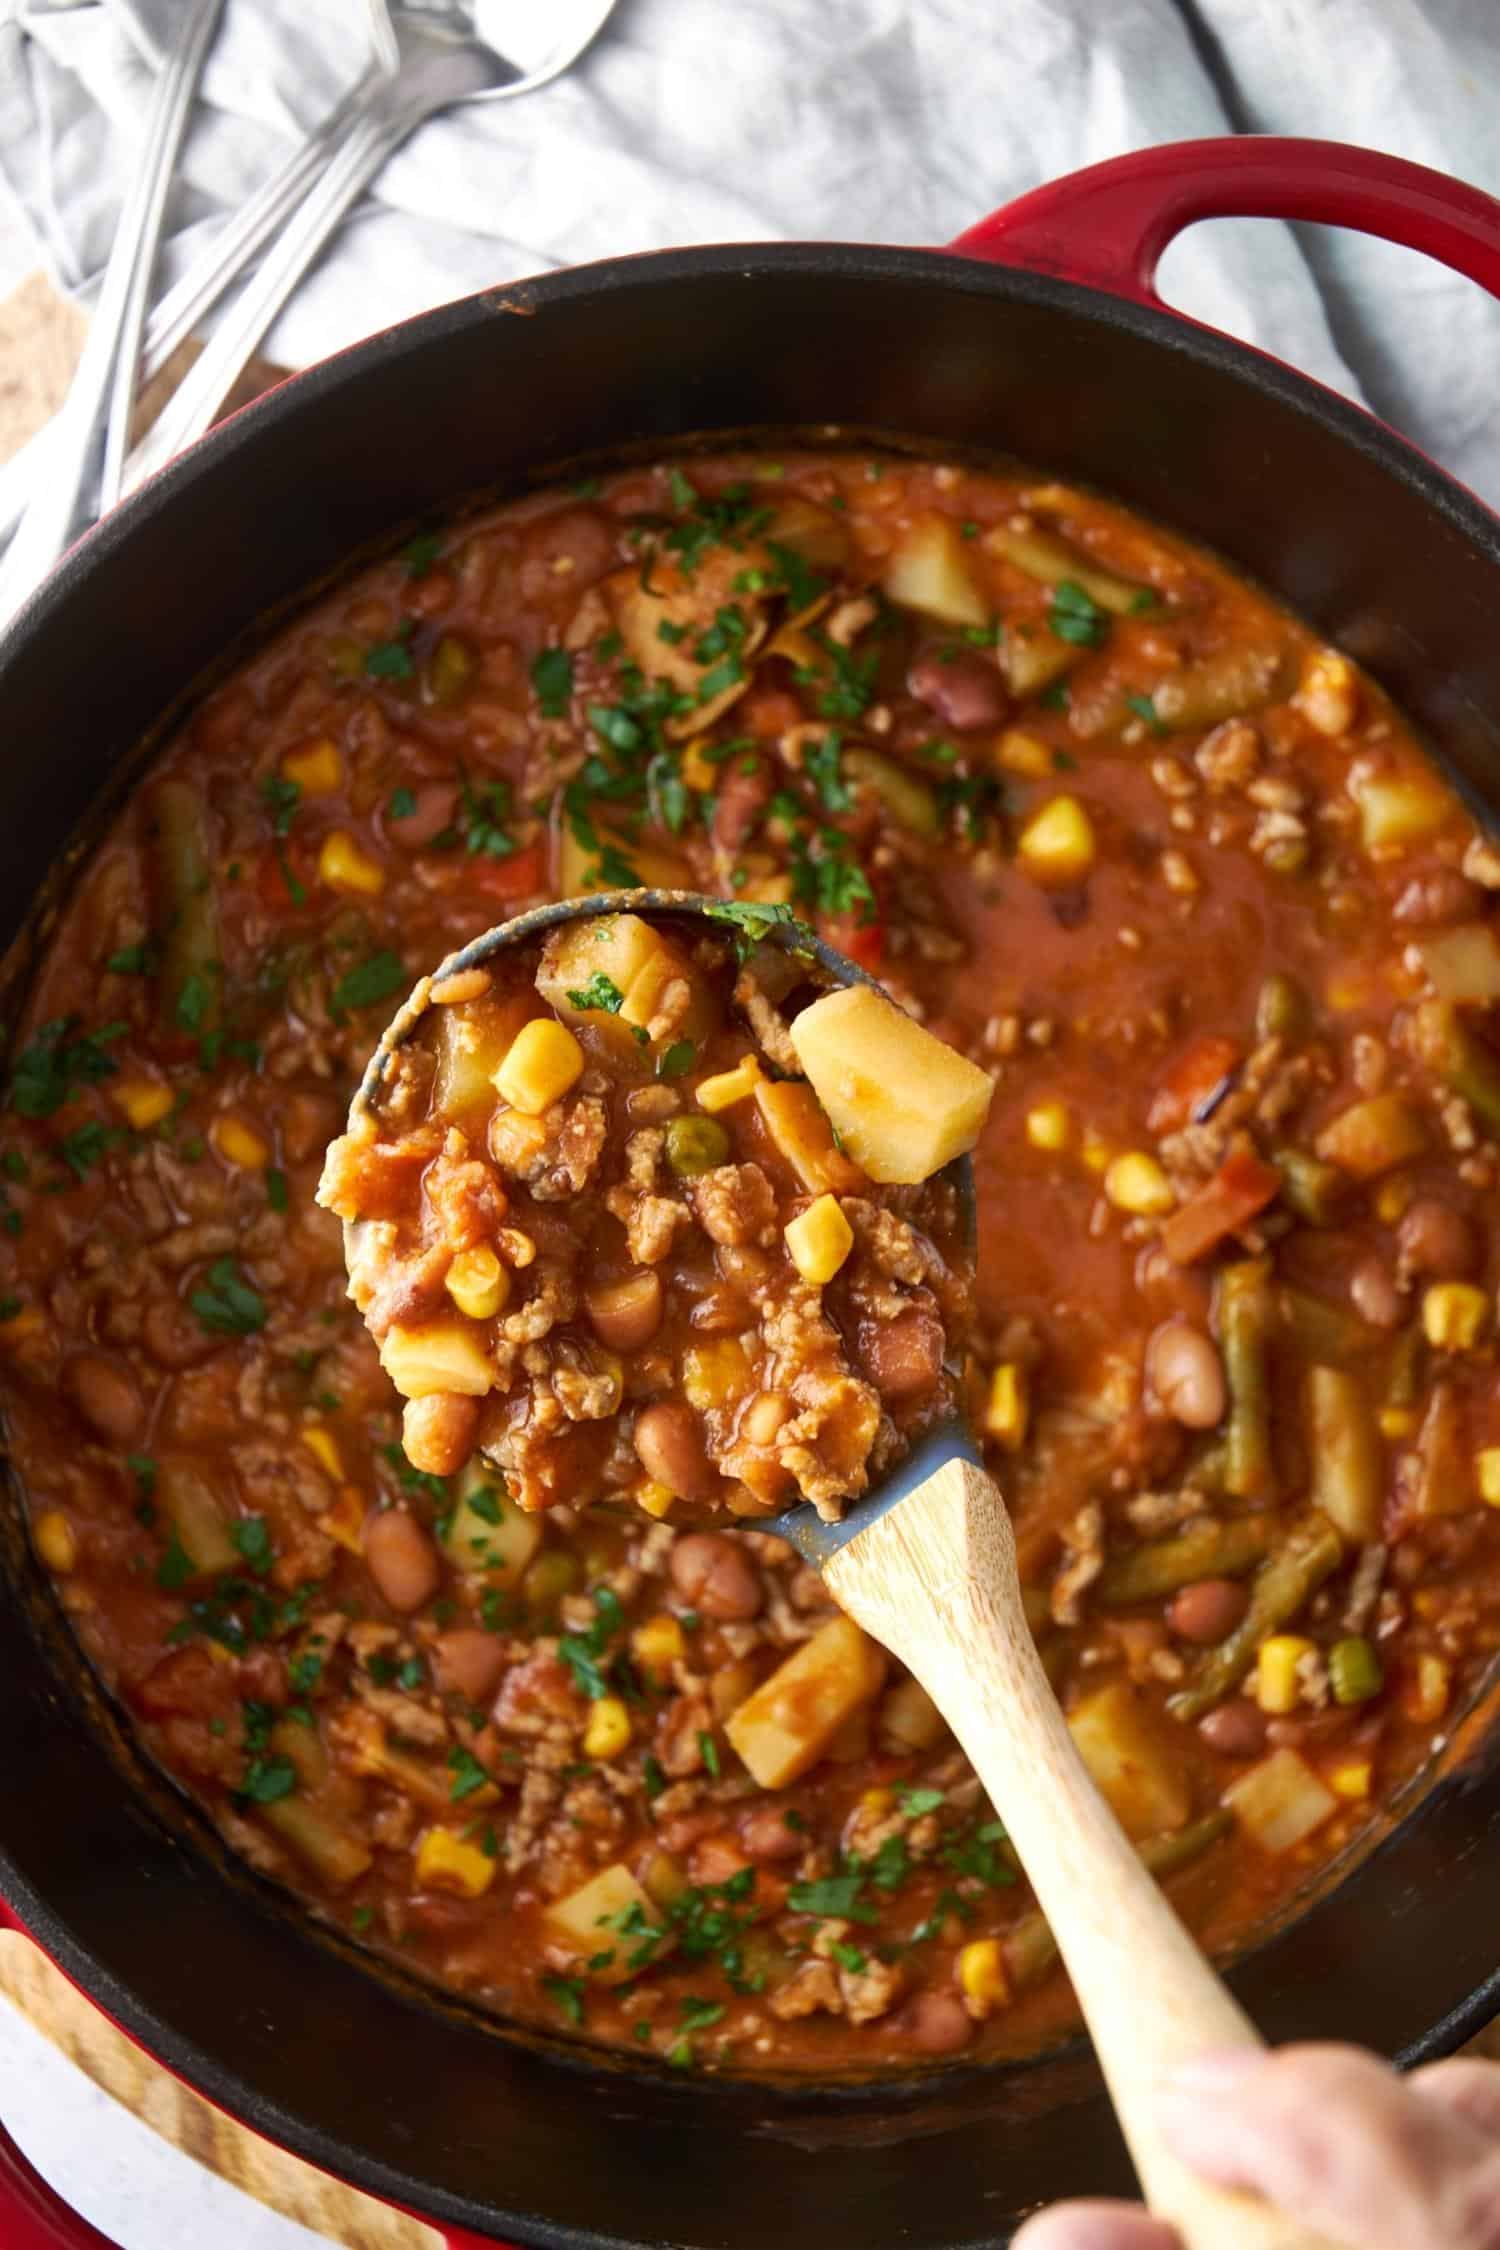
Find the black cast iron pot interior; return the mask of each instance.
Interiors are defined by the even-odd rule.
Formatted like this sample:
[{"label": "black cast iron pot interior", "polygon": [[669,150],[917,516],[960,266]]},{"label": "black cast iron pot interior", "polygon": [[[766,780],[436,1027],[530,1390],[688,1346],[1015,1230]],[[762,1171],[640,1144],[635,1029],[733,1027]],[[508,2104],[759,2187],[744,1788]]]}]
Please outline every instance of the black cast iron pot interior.
[{"label": "black cast iron pot interior", "polygon": [[[7,943],[99,790],[190,683],[266,615],[363,548],[563,460],[756,427],[813,434],[831,422],[955,448],[995,449],[1102,489],[1221,550],[1363,659],[1405,705],[1470,794],[1493,799],[1500,781],[1500,541],[1494,519],[1388,434],[1330,396],[1229,343],[1072,286],[927,253],[811,247],[702,250],[613,263],[478,297],[395,330],[287,385],[193,451],[84,543],[0,648],[0,897]],[[946,2069],[922,2083],[839,2091],[643,2079],[588,2058],[542,2058],[471,2017],[375,1979],[220,1867],[132,1782],[87,1705],[12,1528],[9,1574],[0,1579],[0,1708],[6,1716],[0,1886],[64,1968],[167,2062],[235,2113],[330,2169],[432,2214],[521,2244],[666,2244],[729,2250],[997,2244],[1038,2199],[1127,2188],[1130,2175],[1090,2064],[1081,2052],[1010,2070]],[[1494,1729],[1478,1713],[1454,1744],[1444,1777],[1341,1885],[1256,1949],[1232,1980],[1270,2037],[1349,2036],[1390,2052],[1440,2053],[1497,2004],[1493,1842],[1500,1813]]]}]

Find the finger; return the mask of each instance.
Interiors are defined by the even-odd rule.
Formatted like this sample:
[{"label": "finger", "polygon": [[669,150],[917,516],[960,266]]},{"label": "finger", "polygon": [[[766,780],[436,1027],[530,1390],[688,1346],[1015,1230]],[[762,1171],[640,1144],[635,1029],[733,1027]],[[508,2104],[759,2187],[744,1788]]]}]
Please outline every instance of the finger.
[{"label": "finger", "polygon": [[1481,2216],[1485,2199],[1475,2191],[1494,2176],[1492,2145],[1468,2120],[1435,2101],[1415,2098],[1386,2065],[1349,2047],[1310,2046],[1269,2053],[1254,2050],[1204,2057],[1176,2073],[1159,2102],[1162,2131],[1179,2158],[1221,2185],[1248,2190],[1357,2250],[1489,2250],[1500,2241]]},{"label": "finger", "polygon": [[1183,2250],[1177,2230],[1153,2218],[1137,2205],[1099,2201],[1075,2201],[1051,2207],[1028,2222],[1013,2239],[1012,2250]]},{"label": "finger", "polygon": [[1500,2064],[1460,2056],[1423,2067],[1410,2074],[1406,2082],[1412,2091],[1463,2117],[1488,2136],[1500,2137]]}]

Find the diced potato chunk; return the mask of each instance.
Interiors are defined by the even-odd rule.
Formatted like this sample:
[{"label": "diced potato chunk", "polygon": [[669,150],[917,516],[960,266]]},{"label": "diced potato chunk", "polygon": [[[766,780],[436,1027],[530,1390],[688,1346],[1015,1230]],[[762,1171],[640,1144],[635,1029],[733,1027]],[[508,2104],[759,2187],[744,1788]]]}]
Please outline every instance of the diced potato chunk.
[{"label": "diced potato chunk", "polygon": [[1129,1835],[1138,1838],[1175,1829],[1185,1824],[1192,1810],[1191,1790],[1178,1749],[1168,1740],[1164,1722],[1156,1718],[1129,1685],[1117,1681],[1095,1692],[1074,1708],[1068,1721],[1076,1746],[1095,1781]]},{"label": "diced potato chunk", "polygon": [[862,1185],[860,1172],[838,1148],[828,1116],[810,1086],[794,1081],[771,1081],[757,1075],[752,1086],[757,1107],[770,1139],[810,1193],[849,1192]]},{"label": "diced potato chunk", "polygon": [[505,1491],[501,1478],[475,1461],[462,1472],[458,1499],[443,1534],[443,1544],[451,1564],[461,1571],[482,1575],[488,1582],[506,1589],[518,1585],[542,1543],[543,1525],[539,1515],[522,1511]]},{"label": "diced potato chunk", "polygon": [[[645,1945],[650,1931],[663,1929],[662,1917],[646,1891],[622,1861],[609,1866],[578,1888],[548,1906],[545,1917],[551,1935],[573,1948],[587,1964],[608,1953],[610,1958],[589,1972],[604,1984],[621,1984],[648,1964],[659,1949]],[[643,1952],[647,1956],[632,1967],[632,1958]]]},{"label": "diced potato chunk", "polygon": [[712,1025],[714,999],[680,945],[639,916],[622,914],[561,929],[548,940],[536,981],[538,991],[563,1020],[586,1026],[592,1035],[623,1048],[638,1045],[635,1030],[649,1026],[674,980],[685,980],[691,996],[687,1011],[674,1025],[670,1037],[701,1043]]},{"label": "diced potato chunk", "polygon": [[494,1108],[494,1078],[528,1014],[530,1006],[523,994],[504,999],[490,997],[434,1010],[437,1071],[433,1097],[435,1107],[445,1118],[457,1120],[474,1111]]},{"label": "diced potato chunk", "polygon": [[1308,1368],[1305,1391],[1306,1434],[1311,1475],[1310,1498],[1350,1541],[1358,1545],[1379,1539],[1384,1495],[1384,1465],[1382,1444],[1373,1409],[1360,1378],[1347,1369],[1318,1365]]},{"label": "diced potato chunk", "polygon": [[1500,1000],[1500,941],[1493,926],[1486,922],[1470,922],[1420,939],[1416,945],[1427,974],[1439,995],[1451,1003],[1487,1006]]},{"label": "diced potato chunk", "polygon": [[1372,1178],[1422,1154],[1428,1142],[1423,1114],[1410,1096],[1389,1092],[1357,1102],[1334,1118],[1317,1137],[1316,1154],[1359,1179]]},{"label": "diced potato chunk", "polygon": [[321,1809],[295,1794],[258,1808],[258,1816],[287,1842],[303,1861],[331,1888],[342,1888],[359,1879],[373,1864],[373,1854],[363,1840]]},{"label": "diced potato chunk", "polygon": [[229,1507],[199,1470],[185,1461],[167,1458],[159,1461],[156,1495],[160,1510],[166,1517],[177,1542],[193,1567],[194,1576],[206,1576],[237,1568],[242,1560],[231,1533]]},{"label": "diced potato chunk", "polygon": [[436,1320],[417,1328],[392,1327],[379,1349],[382,1365],[397,1390],[406,1398],[420,1398],[443,1392],[482,1397],[491,1389],[496,1374],[477,1331],[463,1322]]},{"label": "diced potato chunk", "polygon": [[633,887],[604,866],[602,855],[607,852],[615,866],[628,865],[638,886],[672,890],[692,889],[692,871],[686,859],[663,848],[611,832],[606,825],[594,820],[597,848],[582,840],[565,818],[557,835],[557,888],[560,896],[568,898]]},{"label": "diced potato chunk", "polygon": [[[625,994],[619,1017],[633,1038],[636,1029],[649,1030],[658,1017],[664,1017],[663,1028],[653,1035],[653,1046],[687,1040],[697,1047],[707,1036],[716,1018],[712,991],[678,948],[665,941],[655,955],[647,961]],[[689,989],[685,1007],[672,989],[684,981]]]},{"label": "diced potato chunk", "polygon": [[728,1719],[725,1730],[733,1747],[762,1789],[778,1789],[791,1784],[820,1760],[847,1722],[877,1697],[885,1676],[886,1662],[880,1649],[847,1617],[832,1619],[788,1658]]},{"label": "diced potato chunk", "polygon": [[1270,1754],[1226,1787],[1222,1797],[1246,1832],[1265,1850],[1279,1854],[1292,1849],[1325,1822],[1337,1808],[1337,1799],[1302,1757],[1288,1746]]},{"label": "diced potato chunk", "polygon": [[968,560],[957,524],[947,517],[932,517],[919,522],[908,532],[887,563],[883,589],[894,603],[920,611],[957,627],[984,625],[988,612]]},{"label": "diced potato chunk", "polygon": [[1360,809],[1362,842],[1369,851],[1390,852],[1435,834],[1452,817],[1453,802],[1436,776],[1414,770],[1356,775],[1349,784]]},{"label": "diced potato chunk", "polygon": [[856,986],[823,995],[792,1022],[791,1036],[797,1055],[842,1145],[875,1181],[888,1184],[920,1182],[975,1145],[989,1109],[993,1091],[990,1077],[869,987]]},{"label": "diced potato chunk", "polygon": [[1077,645],[1067,643],[1038,623],[1022,621],[1008,627],[1001,650],[1001,664],[1012,693],[1018,701],[1024,701],[1040,693],[1060,679],[1080,658],[1082,651]]}]

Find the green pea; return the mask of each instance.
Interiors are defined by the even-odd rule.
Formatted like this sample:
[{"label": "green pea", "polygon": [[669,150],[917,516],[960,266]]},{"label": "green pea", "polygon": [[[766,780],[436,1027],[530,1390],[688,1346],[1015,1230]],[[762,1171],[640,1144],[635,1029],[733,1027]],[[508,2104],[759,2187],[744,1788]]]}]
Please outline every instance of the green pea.
[{"label": "green pea", "polygon": [[1310,1026],[1311,1011],[1306,994],[1296,980],[1284,972],[1277,971],[1266,977],[1259,990],[1255,1015],[1255,1032],[1257,1040],[1263,1041],[1276,1036],[1295,1041],[1305,1036]]},{"label": "green pea", "polygon": [[1363,1636],[1350,1636],[1334,1644],[1328,1654],[1329,1677],[1335,1701],[1342,1706],[1356,1705],[1370,1700],[1380,1692],[1384,1684],[1383,1670],[1373,1644]]},{"label": "green pea", "polygon": [[726,1129],[714,1118],[698,1115],[679,1115],[670,1120],[666,1129],[666,1154],[669,1167],[678,1177],[689,1178],[698,1176],[724,1163],[729,1155],[730,1143]]}]

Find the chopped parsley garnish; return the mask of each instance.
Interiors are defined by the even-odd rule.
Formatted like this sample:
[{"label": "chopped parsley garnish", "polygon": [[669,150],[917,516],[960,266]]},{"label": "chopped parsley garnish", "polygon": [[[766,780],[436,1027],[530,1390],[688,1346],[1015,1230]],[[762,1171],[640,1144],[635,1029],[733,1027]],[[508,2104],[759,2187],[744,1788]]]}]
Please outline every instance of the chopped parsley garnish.
[{"label": "chopped parsley garnish", "polygon": [[831,814],[850,810],[854,801],[852,790],[842,776],[842,742],[838,731],[830,731],[819,743],[806,745],[803,754],[803,771],[815,789],[822,806]]},{"label": "chopped parsley garnish", "polygon": [[996,1848],[1006,1834],[1003,1825],[995,1820],[944,1842],[938,1854],[943,1864],[957,1874],[970,1877],[992,1888],[1010,1887],[1018,1881],[1015,1870]]},{"label": "chopped parsley garnish", "polygon": [[1058,582],[1053,589],[1049,618],[1050,629],[1059,638],[1076,646],[1091,647],[1099,645],[1107,635],[1110,621],[1108,613],[1075,581],[1065,579]]},{"label": "chopped parsley garnish", "polygon": [[692,806],[692,795],[672,754],[664,750],[652,756],[646,771],[646,784],[652,812],[673,834],[680,834],[686,825]]},{"label": "chopped parsley garnish", "polygon": [[549,1973],[540,1980],[542,1988],[574,2027],[582,2027],[584,2020],[585,1985],[583,1979],[571,1979]]},{"label": "chopped parsley garnish", "polygon": [[126,1456],[126,1464],[135,1478],[139,1493],[143,1500],[150,1500],[155,1490],[157,1479],[157,1462],[151,1457],[143,1454],[133,1453]]},{"label": "chopped parsley garnish", "polygon": [[1037,701],[1041,707],[1052,710],[1065,711],[1070,707],[1070,692],[1067,680],[1061,679],[1054,682],[1039,693]]},{"label": "chopped parsley garnish", "polygon": [[426,1668],[420,1656],[412,1656],[403,1662],[395,1674],[395,1684],[407,1693],[421,1690],[426,1684],[427,1677]]},{"label": "chopped parsley garnish", "polygon": [[246,1281],[233,1258],[225,1255],[212,1262],[205,1279],[190,1295],[189,1303],[201,1326],[210,1333],[241,1336],[255,1332],[265,1325],[267,1313],[264,1301],[255,1289]]},{"label": "chopped parsley garnish", "polygon": [[752,902],[714,901],[703,909],[708,918],[734,927],[736,957],[742,961],[747,960],[756,946],[765,941],[771,929],[778,925],[787,926],[811,946],[815,934],[795,913],[791,906],[783,902]]},{"label": "chopped parsley garnish", "polygon": [[822,1917],[873,1923],[877,1918],[876,1909],[863,1899],[864,1875],[858,1872],[791,1885],[786,1902],[792,1911]]},{"label": "chopped parsley garnish", "polygon": [[465,776],[462,784],[460,831],[468,854],[500,859],[510,857],[519,848],[503,824],[512,814],[512,791],[509,782],[498,779],[471,784]]},{"label": "chopped parsley garnish", "polygon": [[363,1934],[372,1926],[374,1918],[374,1909],[368,1905],[361,1905],[355,1909],[350,1918],[350,1929],[357,1934]]},{"label": "chopped parsley garnish", "polygon": [[273,834],[278,838],[284,838],[289,831],[302,795],[301,785],[295,781],[276,775],[268,775],[261,783],[260,794],[272,818]]},{"label": "chopped parsley garnish", "polygon": [[70,1016],[45,1023],[11,1068],[9,1105],[21,1115],[36,1118],[51,1116],[79,1086],[96,1083],[115,1075],[118,1066],[105,1048],[124,1034],[125,1023],[108,1024],[96,1032],[73,1035],[79,1017]]},{"label": "chopped parsley garnish", "polygon": [[287,1757],[278,1754],[253,1756],[248,1762],[237,1793],[253,1803],[265,1805],[280,1801],[295,1791],[298,1778],[296,1768]]},{"label": "chopped parsley garnish", "polygon": [[681,2000],[681,2023],[684,2031],[706,2030],[720,2021],[726,2013],[725,2004],[690,1995]]},{"label": "chopped parsley garnish", "polygon": [[271,1210],[277,1213],[285,1213],[289,1206],[288,1185],[285,1172],[278,1167],[270,1167],[265,1174],[265,1182],[267,1202]]},{"label": "chopped parsley garnish", "polygon": [[609,1680],[598,1661],[622,1627],[623,1615],[619,1599],[609,1587],[602,1586],[592,1591],[597,1615],[587,1631],[562,1635],[557,1651],[571,1671],[576,1685],[590,1701],[598,1700],[611,1692]]},{"label": "chopped parsley garnish", "polygon": [[670,1081],[682,1076],[693,1066],[696,1050],[693,1041],[683,1039],[671,1043],[659,1057],[656,1066],[656,1075],[659,1080]]},{"label": "chopped parsley garnish", "polygon": [[850,1974],[858,1974],[867,1967],[867,1955],[858,1948],[843,1941],[831,1942],[829,1950],[835,1961]]},{"label": "chopped parsley garnish", "polygon": [[572,655],[560,646],[541,651],[531,665],[530,675],[543,717],[565,718],[573,689],[574,669]]},{"label": "chopped parsley garnish", "polygon": [[651,1801],[662,1794],[667,1785],[665,1774],[657,1758],[652,1754],[648,1753],[643,1761],[642,1774],[646,1800]]},{"label": "chopped parsley garnish", "polygon": [[[689,1888],[669,1905],[668,1916],[681,1956],[691,1960],[715,1958],[731,1984],[741,1991],[760,1989],[760,1979],[745,1977],[742,1939],[756,1921],[754,1868],[745,1867],[721,1884]],[[750,1901],[748,1911],[738,1912]]]},{"label": "chopped parsley garnish", "polygon": [[161,1591],[177,1592],[197,1575],[196,1567],[181,1542],[175,1524],[170,1530],[167,1550],[156,1570],[156,1582]]},{"label": "chopped parsley garnish", "polygon": [[581,1011],[597,1011],[617,1015],[624,1003],[624,994],[607,973],[601,970],[594,972],[584,987],[567,990],[566,997],[571,1006]]},{"label": "chopped parsley garnish", "polygon": [[700,1753],[704,1767],[713,1779],[719,1779],[721,1772],[721,1764],[718,1746],[711,1733],[706,1730],[699,1730],[697,1738]]},{"label": "chopped parsley garnish", "polygon": [[232,1535],[235,1547],[254,1573],[264,1577],[270,1570],[274,1561],[274,1552],[266,1519],[256,1516],[242,1519],[235,1524]]},{"label": "chopped parsley garnish", "polygon": [[408,787],[400,786],[393,791],[386,805],[386,818],[397,821],[409,818],[415,813],[417,802],[414,792]]},{"label": "chopped parsley garnish", "polygon": [[877,651],[861,657],[819,632],[811,636],[828,660],[829,669],[800,667],[793,674],[799,684],[815,689],[817,706],[821,716],[843,720],[859,720],[873,700],[878,662]]},{"label": "chopped parsley garnish", "polygon": [[382,1457],[393,1470],[402,1489],[423,1494],[434,1502],[439,1508],[446,1506],[449,1496],[445,1480],[429,1472],[418,1471],[407,1459],[401,1446],[393,1442],[381,1447]]},{"label": "chopped parsley garnish", "polygon": [[461,1745],[456,1745],[448,1752],[447,1763],[452,1778],[449,1790],[450,1800],[460,1802],[489,1784],[489,1774],[469,1750]]},{"label": "chopped parsley garnish", "polygon": [[501,1498],[492,1487],[480,1485],[467,1495],[465,1503],[471,1512],[492,1526],[497,1526],[502,1522],[504,1512]]},{"label": "chopped parsley garnish", "polygon": [[178,1026],[191,1035],[197,1036],[212,1006],[213,994],[210,980],[204,972],[195,970],[184,977],[178,991],[174,1011]]},{"label": "chopped parsley garnish", "polygon": [[313,1692],[321,1679],[324,1667],[324,1656],[315,1648],[309,1648],[294,1658],[288,1668],[289,1683],[296,1694],[306,1696]]},{"label": "chopped parsley garnish", "polygon": [[793,893],[799,902],[812,906],[819,914],[834,918],[857,913],[861,925],[875,919],[875,895],[865,870],[854,855],[849,839],[837,828],[821,828],[812,838],[800,837],[793,839],[791,862]]},{"label": "chopped parsley garnish", "polygon": [[405,564],[408,577],[414,581],[425,577],[439,558],[442,547],[441,534],[432,533],[416,536],[402,551],[402,559]]},{"label": "chopped parsley garnish", "polygon": [[113,973],[144,976],[153,974],[157,964],[156,950],[150,940],[143,940],[133,945],[119,949],[106,957],[105,968]]},{"label": "chopped parsley garnish", "polygon": [[1151,733],[1158,736],[1165,736],[1170,730],[1158,713],[1152,697],[1145,694],[1127,693],[1124,698],[1126,706],[1138,717],[1142,719]]},{"label": "chopped parsley garnish", "polygon": [[102,1156],[107,1148],[123,1137],[124,1128],[91,1121],[65,1136],[58,1144],[59,1154],[80,1181],[86,1177],[90,1169]]},{"label": "chopped parsley garnish", "polygon": [[398,955],[384,948],[350,970],[333,989],[330,1005],[334,1015],[375,1004],[391,997],[408,985],[408,974]]},{"label": "chopped parsley garnish", "polygon": [[946,1802],[943,1790],[915,1786],[908,1784],[898,1784],[896,1790],[897,1799],[901,1810],[909,1817],[916,1818],[939,1809]]},{"label": "chopped parsley garnish", "polygon": [[778,541],[768,539],[765,544],[773,560],[775,580],[786,592],[790,609],[795,612],[808,608],[827,591],[827,582],[816,573],[796,550]]},{"label": "chopped parsley garnish", "polygon": [[669,490],[681,518],[662,533],[661,544],[676,557],[685,575],[691,578],[707,551],[723,544],[736,549],[765,529],[773,518],[770,509],[757,505],[749,485],[743,482],[726,487],[715,499],[699,495],[686,477],[674,469],[669,480]]},{"label": "chopped parsley garnish", "polygon": [[413,629],[411,620],[403,620],[392,639],[371,646],[365,654],[365,670],[368,675],[379,679],[406,680],[414,676],[415,667],[408,643]]},{"label": "chopped parsley garnish", "polygon": [[904,1837],[898,1834],[885,1838],[870,1861],[863,1862],[863,1871],[877,1888],[886,1891],[896,1890],[910,1871],[910,1856]]}]

